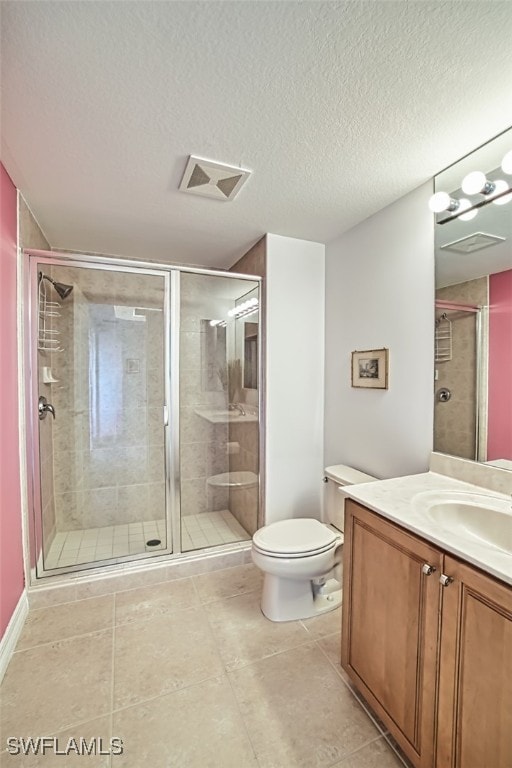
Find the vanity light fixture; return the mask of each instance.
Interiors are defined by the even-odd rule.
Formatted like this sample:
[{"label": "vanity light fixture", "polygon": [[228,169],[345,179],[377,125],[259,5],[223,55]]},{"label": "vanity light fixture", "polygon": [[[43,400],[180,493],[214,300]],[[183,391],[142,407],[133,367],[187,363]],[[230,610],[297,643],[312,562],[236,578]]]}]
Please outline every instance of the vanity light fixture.
[{"label": "vanity light fixture", "polygon": [[[233,308],[229,310],[227,314],[229,319],[235,320],[239,318],[248,316],[256,313],[259,309],[259,300],[254,297],[249,299]],[[226,327],[227,323],[227,319],[213,319],[208,322],[211,327]]]},{"label": "vanity light fixture", "polygon": [[[436,216],[436,224],[444,224],[459,218],[463,221],[471,221],[477,214],[479,209],[490,203],[497,205],[504,205],[512,201],[512,181],[500,178],[487,178],[486,174],[479,170],[473,170],[465,175],[460,185],[461,190],[465,197],[451,196],[458,193],[450,193],[443,191],[435,192],[430,198],[428,204],[430,209]],[[512,176],[512,148],[504,153],[500,168],[505,175]],[[475,199],[478,194],[482,197]]]},{"label": "vanity light fixture", "polygon": [[454,212],[459,209],[460,201],[449,196],[448,193],[440,191],[432,195],[429,201],[429,208],[434,213],[440,213],[445,211]]},{"label": "vanity light fixture", "polygon": [[228,316],[236,318],[244,316],[248,314],[252,314],[257,310],[259,302],[257,298],[253,297],[254,298],[249,299],[241,304],[233,308],[228,311]]},{"label": "vanity light fixture", "polygon": [[[482,194],[484,198],[474,203],[466,198],[452,198],[448,193],[441,191],[431,196],[428,204],[431,211],[436,214],[447,213],[447,217],[437,220],[437,224],[444,224],[459,218],[463,221],[469,221],[477,215],[478,209],[492,202],[497,205],[504,205],[512,200],[512,188],[505,180],[499,179],[491,181],[486,178],[485,174],[479,171],[473,171],[464,178],[461,185],[462,191],[469,195]],[[502,171],[512,173],[512,151],[505,155],[502,164]]]}]

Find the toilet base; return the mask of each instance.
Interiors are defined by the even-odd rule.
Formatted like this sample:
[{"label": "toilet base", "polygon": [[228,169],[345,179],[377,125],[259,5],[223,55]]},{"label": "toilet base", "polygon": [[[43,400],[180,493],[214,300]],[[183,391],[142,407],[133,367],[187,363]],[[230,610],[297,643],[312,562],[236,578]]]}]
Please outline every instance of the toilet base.
[{"label": "toilet base", "polygon": [[333,578],[329,579],[324,586],[319,589],[314,589],[311,581],[292,580],[266,573],[264,579],[261,606],[262,613],[270,620],[275,622],[290,621],[310,618],[334,610],[340,606],[342,599],[342,593],[341,584]]}]

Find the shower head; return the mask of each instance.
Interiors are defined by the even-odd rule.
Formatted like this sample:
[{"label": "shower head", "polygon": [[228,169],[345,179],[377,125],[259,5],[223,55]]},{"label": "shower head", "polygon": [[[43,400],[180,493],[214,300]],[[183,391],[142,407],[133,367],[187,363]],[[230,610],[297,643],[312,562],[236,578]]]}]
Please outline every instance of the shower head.
[{"label": "shower head", "polygon": [[40,282],[43,278],[47,280],[52,284],[59,296],[63,300],[69,296],[73,289],[73,286],[61,283],[54,280],[50,277],[41,272],[39,274],[39,280]]},{"label": "shower head", "polygon": [[73,286],[57,282],[52,281],[54,287],[61,299],[66,299],[73,290]]}]

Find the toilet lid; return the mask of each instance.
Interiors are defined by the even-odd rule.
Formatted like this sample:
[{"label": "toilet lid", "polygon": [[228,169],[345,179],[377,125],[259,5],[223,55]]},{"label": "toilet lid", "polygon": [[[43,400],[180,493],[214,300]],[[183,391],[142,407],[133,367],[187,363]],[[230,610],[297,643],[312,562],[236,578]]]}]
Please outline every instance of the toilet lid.
[{"label": "toilet lid", "polygon": [[258,548],[265,551],[287,555],[296,555],[302,553],[310,553],[326,549],[336,541],[337,535],[329,528],[315,519],[309,518],[299,518],[273,523],[258,530],[253,537],[253,541]]}]

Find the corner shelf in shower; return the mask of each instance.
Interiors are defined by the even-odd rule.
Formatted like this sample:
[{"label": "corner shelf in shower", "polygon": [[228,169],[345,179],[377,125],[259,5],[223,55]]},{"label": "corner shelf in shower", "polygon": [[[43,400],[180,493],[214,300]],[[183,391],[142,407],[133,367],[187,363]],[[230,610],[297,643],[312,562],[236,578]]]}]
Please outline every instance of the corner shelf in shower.
[{"label": "corner shelf in shower", "polygon": [[43,366],[42,369],[43,383],[48,384],[57,383],[60,381],[54,377],[52,371],[51,367],[47,366]]},{"label": "corner shelf in shower", "polygon": [[248,471],[233,471],[214,475],[208,478],[207,481],[208,486],[220,488],[248,488],[255,487],[258,483],[258,477],[254,472]]}]

